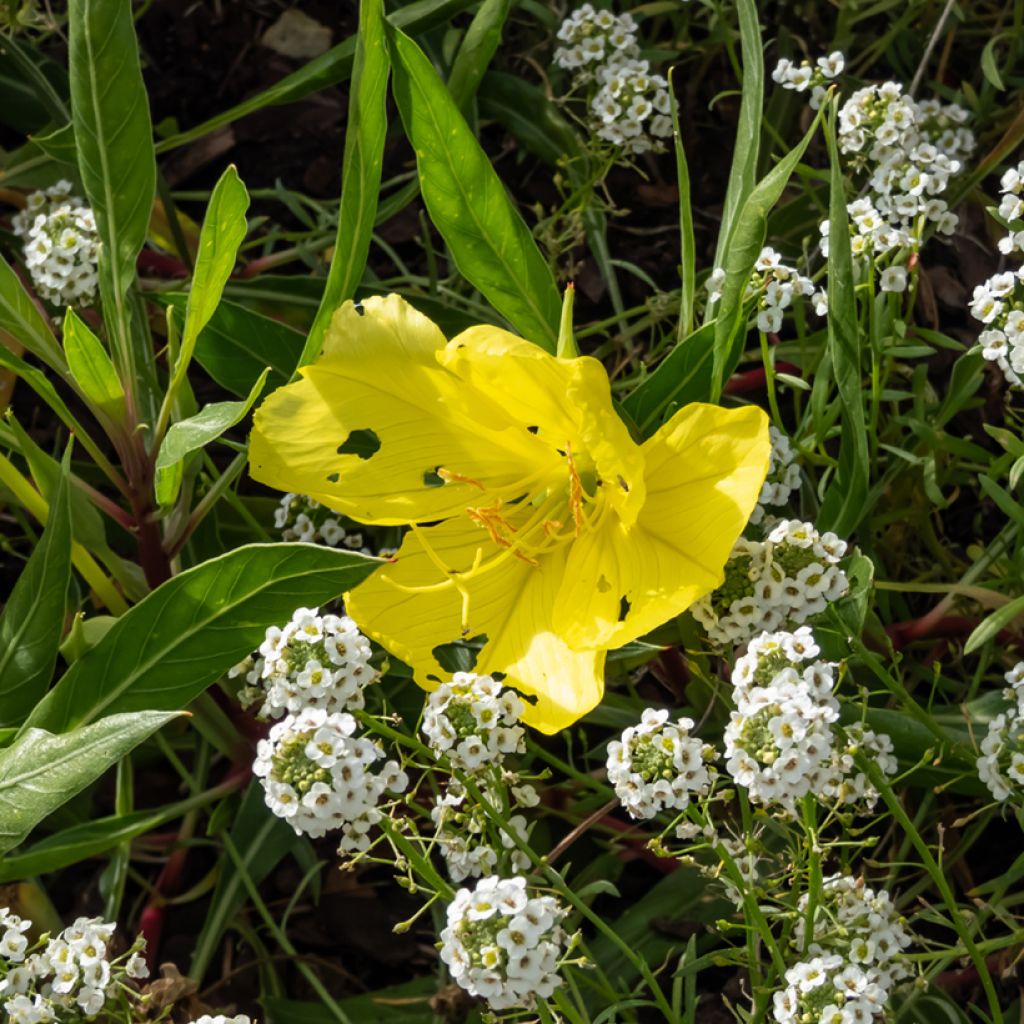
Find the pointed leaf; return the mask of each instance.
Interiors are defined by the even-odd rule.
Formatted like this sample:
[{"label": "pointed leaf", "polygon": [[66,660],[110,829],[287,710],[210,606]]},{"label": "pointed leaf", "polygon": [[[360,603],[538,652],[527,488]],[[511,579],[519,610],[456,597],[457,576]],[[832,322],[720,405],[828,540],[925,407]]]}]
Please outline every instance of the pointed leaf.
[{"label": "pointed leaf", "polygon": [[81,394],[94,410],[98,410],[115,422],[123,422],[125,415],[125,393],[112,361],[101,341],[69,306],[66,311],[63,327],[64,347],[71,375]]}]

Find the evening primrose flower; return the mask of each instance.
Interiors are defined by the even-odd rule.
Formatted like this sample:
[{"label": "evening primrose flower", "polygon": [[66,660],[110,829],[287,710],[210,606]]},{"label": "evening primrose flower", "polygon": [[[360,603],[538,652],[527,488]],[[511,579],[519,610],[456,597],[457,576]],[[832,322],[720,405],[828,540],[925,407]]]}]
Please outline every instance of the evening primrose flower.
[{"label": "evening primrose flower", "polygon": [[594,707],[602,699],[604,655],[675,616],[721,583],[725,561],[756,503],[766,472],[770,447],[765,414],[754,407],[732,410],[695,403],[682,408],[650,439],[638,445],[614,410],[608,377],[600,362],[589,357],[559,358],[493,325],[472,327],[448,342],[437,326],[396,295],[344,304],[335,314],[318,359],[301,370],[302,379],[275,391],[257,411],[250,446],[251,473],[258,481],[307,496],[361,523],[410,527],[397,554],[346,597],[346,610],[364,632],[412,667],[417,683],[432,691],[448,676],[438,657],[449,643],[472,640],[481,645],[474,671],[497,676],[528,698],[523,720],[544,732],[558,732]]}]

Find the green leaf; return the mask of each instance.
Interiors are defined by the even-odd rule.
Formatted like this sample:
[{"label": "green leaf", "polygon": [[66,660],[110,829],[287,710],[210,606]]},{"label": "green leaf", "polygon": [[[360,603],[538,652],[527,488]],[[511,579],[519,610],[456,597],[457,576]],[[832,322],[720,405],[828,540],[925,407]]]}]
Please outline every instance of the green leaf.
[{"label": "green leaf", "polygon": [[363,556],[307,544],[259,544],[243,547],[195,567],[166,582],[123,615],[98,644],[75,662],[29,717],[29,725],[58,731],[89,724],[104,716],[121,712],[182,709],[261,642],[267,626],[287,620],[296,607],[320,605],[341,595],[370,574],[379,563]]},{"label": "green leaf", "polygon": [[191,287],[189,291],[180,354],[174,370],[175,381],[180,381],[184,376],[200,333],[212,318],[221,300],[224,287],[234,267],[238,251],[247,231],[246,211],[249,205],[249,195],[234,166],[230,164],[214,187],[202,226]]},{"label": "green leaf", "polygon": [[838,390],[842,416],[840,451],[836,474],[823,500],[817,521],[821,529],[834,531],[843,537],[850,534],[868,508],[866,500],[869,487],[869,462],[862,392],[861,337],[857,309],[845,190],[835,134],[834,118],[830,118],[827,136],[831,166],[830,187],[830,239],[828,265],[828,349]]},{"label": "green leaf", "polygon": [[670,69],[669,77],[670,85],[669,89],[679,196],[679,208],[681,251],[681,274],[680,307],[676,341],[681,342],[693,332],[696,277],[695,264],[695,240],[689,169],[681,132],[678,107],[672,82],[672,73]]},{"label": "green leaf", "polygon": [[1005,91],[1005,86],[999,71],[995,56],[995,47],[1005,38],[1003,33],[990,38],[982,50],[980,61],[981,69],[985,77],[994,87],[999,92]]},{"label": "green leaf", "polygon": [[387,124],[386,95],[389,64],[384,33],[383,0],[361,0],[355,61],[351,88],[342,167],[342,187],[335,244],[327,280],[317,313],[299,361],[301,366],[313,360],[319,352],[331,318],[338,307],[353,296],[364,274],[377,212]]},{"label": "green leaf", "polygon": [[69,306],[66,310],[63,326],[63,340],[70,373],[80,392],[92,408],[116,423],[121,423],[125,420],[126,399],[124,390],[112,361],[101,341]]},{"label": "green leaf", "polygon": [[136,278],[136,261],[147,234],[155,192],[156,168],[148,101],[142,77],[130,0],[69,0],[69,55],[71,99],[80,173],[86,195],[95,214],[102,247],[99,255],[102,300],[123,357],[129,352],[127,292]]},{"label": "green leaf", "polygon": [[4,259],[0,256],[0,331],[5,332],[51,368],[64,376],[67,372],[67,364],[64,354],[47,321],[25,289],[16,273]]},{"label": "green leaf", "polygon": [[456,54],[447,82],[448,91],[456,105],[463,113],[467,110],[498,47],[511,5],[511,0],[484,0],[469,26]]},{"label": "green leaf", "polygon": [[70,485],[66,466],[62,468],[58,485],[49,507],[49,517],[41,539],[22,572],[0,616],[0,727],[20,725],[49,686],[56,662],[65,616],[68,588],[71,576],[71,507],[69,497]]},{"label": "green leaf", "polygon": [[171,471],[189,454],[202,448],[242,420],[260,395],[270,371],[269,367],[264,369],[245,399],[241,401],[228,401],[209,404],[193,416],[172,425],[163,439],[156,461],[155,489],[157,502],[161,506],[173,503],[176,499],[182,476]]},{"label": "green leaf", "polygon": [[177,715],[173,712],[137,712],[109,716],[79,729],[57,735],[38,728],[28,728],[19,733],[10,747],[0,750],[0,856],[21,842],[37,824],[95,780],[120,758]]},{"label": "green leaf", "polygon": [[77,167],[77,148],[73,125],[69,123],[46,134],[36,134],[31,137],[32,142],[51,158],[63,164]]},{"label": "green leaf", "polygon": [[492,166],[425,54],[409,37],[392,29],[387,33],[392,56],[393,89],[405,129],[415,151],[424,201],[434,225],[443,237],[461,274],[526,338],[553,352],[557,338],[561,304],[553,274]]},{"label": "green leaf", "polygon": [[[431,1011],[431,1001],[437,994],[437,980],[428,976],[363,994],[337,1000],[337,1005],[350,1020],[359,1024],[422,1024],[426,1021],[439,1019]],[[331,1009],[320,1002],[305,1002],[275,997],[266,997],[262,1002],[266,1010],[268,1024],[337,1024],[338,1018]],[[473,1015],[471,1022],[479,1019]]]},{"label": "green leaf", "polygon": [[[247,873],[254,884],[259,885],[301,840],[288,823],[274,815],[267,808],[262,786],[254,780],[247,791],[230,832],[230,836],[245,865]],[[189,973],[197,982],[202,980],[228,926],[245,902],[247,895],[242,873],[236,870],[222,870],[195,946]]]}]

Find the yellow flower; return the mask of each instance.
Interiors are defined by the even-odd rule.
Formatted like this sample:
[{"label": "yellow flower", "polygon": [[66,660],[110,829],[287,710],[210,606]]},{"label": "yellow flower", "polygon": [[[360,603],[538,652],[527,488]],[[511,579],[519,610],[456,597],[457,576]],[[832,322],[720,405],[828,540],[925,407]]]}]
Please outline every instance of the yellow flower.
[{"label": "yellow flower", "polygon": [[523,717],[543,732],[557,732],[601,701],[605,654],[672,618],[719,584],[730,549],[749,518],[766,474],[770,448],[766,417],[756,408],[729,410],[702,404],[687,405],[641,446],[634,442],[613,408],[608,377],[597,359],[559,359],[499,328],[479,325],[446,342],[439,328],[396,295],[343,305],[335,314],[322,352],[297,381],[274,392],[257,411],[250,446],[251,475],[278,489],[302,493],[362,523],[410,525],[398,554],[346,597],[347,611],[366,633],[411,666],[419,685],[432,690],[448,676],[436,657],[439,647],[473,637],[482,642],[475,671],[504,675],[504,683],[535,699]]}]

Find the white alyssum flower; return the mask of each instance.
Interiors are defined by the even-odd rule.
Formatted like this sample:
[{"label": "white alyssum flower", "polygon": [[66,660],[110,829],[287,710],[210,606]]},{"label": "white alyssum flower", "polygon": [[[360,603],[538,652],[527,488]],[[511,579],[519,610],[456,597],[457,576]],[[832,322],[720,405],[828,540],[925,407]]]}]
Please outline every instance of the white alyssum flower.
[{"label": "white alyssum flower", "polygon": [[47,189],[31,193],[27,198],[25,209],[12,217],[12,230],[22,241],[24,259],[34,284],[43,298],[57,306],[86,303],[95,296],[98,284],[98,235],[93,211],[78,197],[71,194],[72,184],[66,181],[61,181]]},{"label": "white alyssum flower", "polygon": [[811,91],[810,103],[811,108],[817,110],[828,92],[828,85],[843,72],[845,65],[844,55],[839,51],[835,51],[830,54],[819,58],[813,63],[805,58],[798,64],[786,58],[780,59],[772,73],[773,80],[784,88],[799,92]]},{"label": "white alyssum flower", "polygon": [[246,1014],[239,1014],[232,1016],[221,1014],[211,1015],[205,1014],[191,1022],[191,1024],[252,1024],[251,1020]]},{"label": "white alyssum flower", "polygon": [[590,125],[597,137],[631,155],[662,151],[664,140],[672,135],[671,106],[667,80],[663,76],[653,73],[647,61],[617,54],[613,59],[599,66],[596,71],[597,90],[589,102]]},{"label": "white alyssum flower", "polygon": [[446,757],[453,766],[467,773],[478,773],[501,763],[505,755],[524,752],[525,748],[525,732],[519,722],[523,709],[522,700],[511,690],[503,690],[500,683],[489,676],[466,672],[456,672],[449,683],[442,684],[426,698],[421,728],[437,757]]},{"label": "white alyssum flower", "polygon": [[368,831],[381,820],[377,805],[385,792],[402,793],[409,781],[395,760],[384,762],[384,751],[376,742],[356,735],[357,722],[350,714],[311,707],[283,719],[271,728],[268,738],[259,742],[253,770],[264,788],[266,803],[273,813],[287,821],[297,833],[317,837],[339,828],[343,833],[341,848],[346,852],[369,848]]},{"label": "white alyssum flower", "polygon": [[972,316],[985,326],[978,339],[984,358],[998,366],[1011,386],[1021,386],[1024,381],[1024,266],[1013,272],[1001,272],[975,287],[969,309]]},{"label": "white alyssum flower", "polygon": [[596,10],[591,3],[584,3],[563,21],[556,35],[561,45],[555,49],[554,61],[557,66],[574,72],[577,79],[594,72],[595,68],[615,57],[635,58],[639,53],[636,34],[637,24],[628,12],[618,16],[607,10]]},{"label": "white alyssum flower", "polygon": [[379,678],[370,661],[373,648],[349,616],[319,613],[318,609],[298,608],[284,627],[270,626],[258,651],[228,672],[230,677],[244,675],[247,685],[239,695],[244,705],[261,704],[258,713],[262,718],[278,718],[287,713],[296,714],[305,708],[321,708],[329,712],[361,709],[365,703],[364,689]]},{"label": "white alyssum flower", "polygon": [[800,470],[796,460],[796,454],[789,439],[773,425],[769,425],[771,448],[768,472],[758,500],[750,519],[752,525],[758,526],[767,524],[766,516],[769,508],[782,508],[788,504],[792,495],[800,486]]},{"label": "white alyssum flower", "polygon": [[765,332],[776,332],[781,328],[786,311],[792,307],[794,298],[813,296],[815,290],[813,282],[793,268],[786,266],[777,252],[770,247],[764,247],[754,265],[754,270],[746,286],[744,296],[745,300],[756,299],[755,308],[756,322],[759,330]]},{"label": "white alyssum flower", "polygon": [[494,1011],[516,1008],[534,1009],[538,999],[547,1000],[563,982],[557,971],[568,939],[561,925],[567,912],[552,896],[530,896],[525,878],[519,876],[504,879],[487,875],[472,889],[459,889],[447,911],[447,926],[441,933],[441,957],[456,982],[471,995],[481,996]]},{"label": "white alyssum flower", "polygon": [[903,293],[907,288],[908,282],[906,268],[901,266],[891,266],[884,269],[881,274],[879,280],[879,284],[881,292]]},{"label": "white alyssum flower", "polygon": [[626,728],[619,739],[608,744],[607,767],[608,778],[624,808],[634,819],[649,819],[663,810],[683,810],[692,798],[706,795],[715,773],[706,763],[714,757],[714,750],[690,735],[695,723],[691,719],[682,717],[670,723],[668,710],[644,709],[640,724]]},{"label": "white alyssum flower", "polygon": [[1000,185],[1001,198],[998,209],[999,216],[1006,222],[1008,233],[998,243],[999,251],[1005,255],[1024,252],[1024,162],[1020,162],[1016,167],[1010,168],[1002,175]]},{"label": "white alyssum flower", "polygon": [[285,493],[274,513],[274,525],[281,533],[282,540],[289,542],[321,543],[331,547],[342,547],[368,555],[373,553],[366,544],[362,530],[348,532],[332,511],[310,497],[293,493]]},{"label": "white alyssum flower", "polygon": [[1024,796],[1024,662],[1020,662],[1004,675],[1008,687],[1002,692],[1009,703],[1008,707],[989,722],[987,733],[981,744],[981,754],[977,760],[978,773],[996,801],[1004,802],[1012,799],[1019,804]]},{"label": "white alyssum flower", "polygon": [[810,523],[797,520],[782,520],[775,524],[763,542],[740,537],[725,568],[725,580],[720,587],[694,604],[690,611],[707,632],[710,640],[717,644],[737,644],[745,642],[760,633],[803,623],[825,610],[826,606],[847,593],[850,584],[839,564],[846,552],[847,544],[830,532],[822,534]]}]

